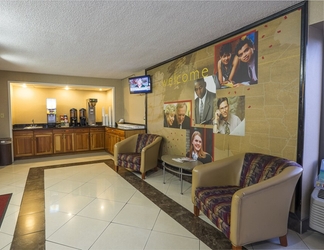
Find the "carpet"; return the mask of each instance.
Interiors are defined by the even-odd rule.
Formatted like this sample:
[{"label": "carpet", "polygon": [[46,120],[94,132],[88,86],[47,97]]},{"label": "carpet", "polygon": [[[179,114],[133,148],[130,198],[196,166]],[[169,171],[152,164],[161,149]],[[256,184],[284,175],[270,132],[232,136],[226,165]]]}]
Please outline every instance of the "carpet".
[{"label": "carpet", "polygon": [[0,195],[0,228],[2,224],[2,222],[3,220],[9,204],[12,194],[11,192],[10,194],[8,194]]}]

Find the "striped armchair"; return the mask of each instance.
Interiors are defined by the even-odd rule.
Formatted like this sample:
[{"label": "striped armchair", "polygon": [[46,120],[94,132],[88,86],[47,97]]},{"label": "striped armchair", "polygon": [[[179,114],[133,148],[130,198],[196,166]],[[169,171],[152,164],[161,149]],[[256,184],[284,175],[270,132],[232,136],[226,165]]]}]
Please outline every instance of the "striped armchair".
[{"label": "striped armchair", "polygon": [[159,152],[160,145],[162,140],[161,136],[153,134],[137,134],[126,138],[126,139],[115,144],[114,149],[114,153],[115,169],[117,173],[119,167],[123,167],[131,169],[135,171],[139,171],[142,175],[142,179],[145,179],[145,175],[148,170],[152,169],[157,167]]},{"label": "striped armchair", "polygon": [[193,171],[192,182],[192,201],[194,205],[194,214],[198,217],[201,210],[216,226],[222,232],[229,238],[232,244],[232,249],[242,249],[242,246],[251,243],[278,237],[282,246],[287,246],[288,215],[292,199],[296,184],[303,170],[299,164],[289,160],[273,156],[255,153],[247,153],[236,155],[231,157],[195,167]]}]

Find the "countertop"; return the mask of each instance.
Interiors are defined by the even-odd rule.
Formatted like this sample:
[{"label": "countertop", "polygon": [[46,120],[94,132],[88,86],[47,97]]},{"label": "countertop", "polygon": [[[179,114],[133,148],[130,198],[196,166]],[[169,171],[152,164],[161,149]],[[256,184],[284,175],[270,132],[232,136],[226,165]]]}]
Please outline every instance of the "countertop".
[{"label": "countertop", "polygon": [[[50,127],[46,124],[37,124],[38,128],[32,128],[32,127],[27,129],[24,127],[31,126],[29,125],[21,124],[23,125],[18,124],[20,125],[14,125],[13,127],[13,131],[27,131],[32,130],[30,131],[41,130],[61,129],[75,129],[94,128],[111,128],[123,130],[141,130],[146,129],[144,125],[130,124],[129,123],[129,127],[125,124],[126,126],[117,127],[115,126],[104,126],[100,125],[92,126],[79,126],[71,127],[73,126],[67,127],[63,127],[59,125],[58,125],[54,127]],[[42,126],[42,128],[39,128],[39,126]]]}]

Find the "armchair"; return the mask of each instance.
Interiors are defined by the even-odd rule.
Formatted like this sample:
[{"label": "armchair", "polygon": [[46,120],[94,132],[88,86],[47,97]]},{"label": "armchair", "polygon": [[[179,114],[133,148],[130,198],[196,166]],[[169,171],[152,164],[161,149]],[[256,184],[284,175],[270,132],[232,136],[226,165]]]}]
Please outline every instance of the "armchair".
[{"label": "armchair", "polygon": [[145,175],[148,170],[152,169],[157,167],[159,151],[160,145],[162,140],[161,136],[153,134],[136,134],[125,139],[115,144],[114,149],[114,153],[115,171],[118,172],[118,167],[123,167],[131,169],[135,171],[139,171],[142,175],[142,179],[145,179]]},{"label": "armchair", "polygon": [[289,160],[273,156],[254,153],[247,153],[237,155],[195,167],[192,176],[192,191],[191,195],[194,206],[194,214],[198,217],[201,210],[232,243],[232,249],[242,249],[242,246],[251,243],[278,237],[282,246],[287,246],[288,216],[291,203],[296,184],[303,170],[299,164]]}]

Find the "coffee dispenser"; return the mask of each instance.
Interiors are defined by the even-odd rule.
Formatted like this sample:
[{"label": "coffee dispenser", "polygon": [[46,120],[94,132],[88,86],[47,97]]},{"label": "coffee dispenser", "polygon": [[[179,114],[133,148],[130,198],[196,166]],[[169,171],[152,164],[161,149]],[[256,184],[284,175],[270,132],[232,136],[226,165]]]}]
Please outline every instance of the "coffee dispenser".
[{"label": "coffee dispenser", "polygon": [[88,108],[87,111],[88,125],[93,126],[97,125],[96,124],[96,122],[95,117],[96,119],[95,108],[96,104],[98,101],[97,99],[91,98],[86,100]]},{"label": "coffee dispenser", "polygon": [[56,99],[51,98],[47,98],[46,100],[47,116],[47,123],[49,127],[55,127],[56,125]]},{"label": "coffee dispenser", "polygon": [[80,126],[86,126],[86,109],[82,108],[79,110],[79,111]]},{"label": "coffee dispenser", "polygon": [[70,109],[70,126],[74,127],[77,126],[77,110],[75,108],[71,108],[73,109]]}]

